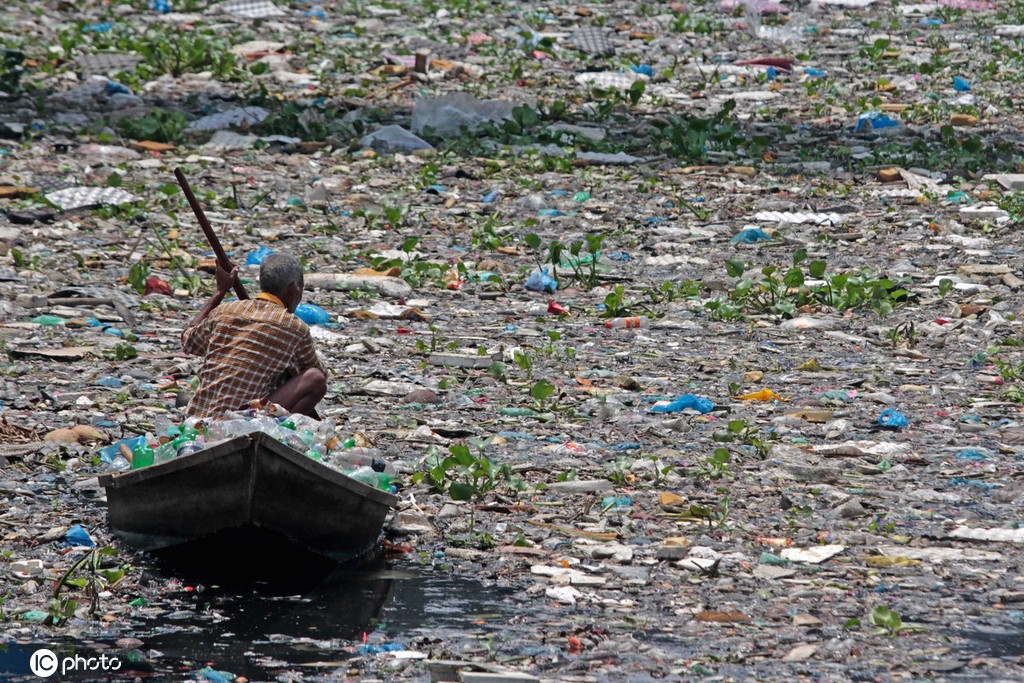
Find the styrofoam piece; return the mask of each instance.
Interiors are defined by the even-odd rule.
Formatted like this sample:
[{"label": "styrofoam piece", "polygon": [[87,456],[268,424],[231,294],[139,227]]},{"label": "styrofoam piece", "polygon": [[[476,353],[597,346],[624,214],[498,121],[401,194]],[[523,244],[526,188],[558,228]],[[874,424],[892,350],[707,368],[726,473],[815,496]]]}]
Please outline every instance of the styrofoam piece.
[{"label": "styrofoam piece", "polygon": [[995,542],[1001,542],[1024,543],[1024,528],[982,528],[958,527],[949,533],[951,537],[964,539]]},{"label": "styrofoam piece", "polygon": [[76,187],[72,187],[45,194],[46,199],[63,210],[71,210],[85,207],[105,205],[116,205],[139,201],[140,198],[124,190],[118,188]]},{"label": "styrofoam piece", "polygon": [[759,221],[797,224],[812,223],[818,225],[835,225],[843,223],[847,221],[848,217],[842,214],[834,213],[812,213],[790,212],[767,211],[755,214],[754,219]]}]

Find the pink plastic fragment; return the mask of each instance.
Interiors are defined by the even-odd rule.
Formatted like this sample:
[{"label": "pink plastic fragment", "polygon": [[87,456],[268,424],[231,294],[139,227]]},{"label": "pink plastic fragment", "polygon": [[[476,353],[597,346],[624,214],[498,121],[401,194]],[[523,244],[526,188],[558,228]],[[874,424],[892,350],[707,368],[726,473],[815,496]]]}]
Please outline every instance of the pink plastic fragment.
[{"label": "pink plastic fragment", "polygon": [[782,14],[788,14],[791,9],[779,3],[772,0],[721,0],[719,4],[719,9],[726,11],[731,11],[737,8],[748,6],[753,10],[763,15]]},{"label": "pink plastic fragment", "polygon": [[981,0],[939,0],[939,4],[945,6],[965,10],[974,10],[997,9],[998,4]]}]

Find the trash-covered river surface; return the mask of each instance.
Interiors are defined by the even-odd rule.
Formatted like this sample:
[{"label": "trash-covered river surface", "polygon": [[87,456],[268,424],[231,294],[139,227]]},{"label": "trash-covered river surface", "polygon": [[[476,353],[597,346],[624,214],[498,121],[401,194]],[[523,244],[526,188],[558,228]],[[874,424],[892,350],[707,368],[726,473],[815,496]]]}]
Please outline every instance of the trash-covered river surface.
[{"label": "trash-covered river surface", "polygon": [[[339,681],[1024,681],[1024,420],[1024,260],[1017,231],[1024,215],[1021,96],[1024,5],[1017,1],[737,0],[562,2],[338,0],[49,0],[0,6],[0,563],[0,677],[24,680]],[[139,550],[111,521],[110,472],[128,481],[202,460],[211,444],[258,431],[283,444],[292,467],[368,486],[388,510],[374,562],[332,573],[296,551],[254,544],[246,555],[187,566]],[[216,251],[199,226],[175,172],[181,172],[248,292],[257,293],[260,263],[275,251],[299,256],[306,271],[301,318],[308,324],[329,378],[317,425],[267,411],[199,425],[184,416],[202,360],[183,353],[180,334],[213,292]],[[212,498],[142,522],[196,521]],[[308,500],[294,488],[280,500],[282,525]],[[313,530],[341,516],[328,505],[306,516]],[[275,565],[284,576],[241,578]]]}]

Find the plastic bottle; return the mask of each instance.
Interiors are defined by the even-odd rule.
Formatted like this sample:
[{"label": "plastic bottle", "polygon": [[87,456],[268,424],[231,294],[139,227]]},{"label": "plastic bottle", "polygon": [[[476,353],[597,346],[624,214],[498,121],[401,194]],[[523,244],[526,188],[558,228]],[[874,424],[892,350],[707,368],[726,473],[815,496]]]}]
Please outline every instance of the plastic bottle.
[{"label": "plastic bottle", "polygon": [[252,433],[260,430],[260,425],[254,421],[238,419],[213,422],[207,430],[207,438],[212,441],[217,441],[236,437]]},{"label": "plastic bottle", "polygon": [[605,322],[605,327],[611,329],[638,329],[642,327],[642,318],[638,317],[626,317],[624,318],[614,318]]},{"label": "plastic bottle", "polygon": [[187,441],[180,446],[176,454],[176,457],[182,457],[199,451],[204,449],[208,446],[205,441],[201,439],[198,439],[194,441]]},{"label": "plastic bottle", "polygon": [[49,315],[40,315],[32,319],[31,322],[44,326],[56,326],[65,324],[65,320],[59,316]]},{"label": "plastic bottle", "polygon": [[335,463],[344,470],[357,469],[367,467],[375,472],[387,475],[389,479],[394,477],[396,473],[394,466],[389,462],[380,457],[381,453],[378,449],[370,448],[355,448],[343,451],[332,456]]},{"label": "plastic bottle", "polygon": [[135,448],[132,453],[131,469],[138,469],[152,465],[154,461],[155,452],[148,444],[143,444]]},{"label": "plastic bottle", "polygon": [[165,443],[156,448],[153,452],[152,462],[156,464],[166,462],[175,458],[177,454],[179,446],[176,443],[176,439]]},{"label": "plastic bottle", "polygon": [[374,488],[378,488],[379,484],[379,480],[376,472],[372,468],[366,466],[358,467],[346,475],[358,481]]}]

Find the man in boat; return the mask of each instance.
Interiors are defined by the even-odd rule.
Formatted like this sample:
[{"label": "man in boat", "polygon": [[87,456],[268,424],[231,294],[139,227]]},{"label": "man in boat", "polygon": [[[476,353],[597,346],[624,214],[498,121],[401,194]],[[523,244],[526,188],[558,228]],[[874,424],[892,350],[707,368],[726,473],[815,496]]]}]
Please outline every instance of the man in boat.
[{"label": "man in boat", "polygon": [[203,357],[199,388],[190,401],[186,411],[189,416],[215,418],[227,412],[246,408],[255,399],[278,404],[290,412],[316,416],[315,407],[326,393],[327,379],[326,371],[316,352],[308,326],[293,313],[302,299],[304,283],[303,268],[298,259],[288,254],[275,253],[266,257],[260,268],[260,294],[254,299],[221,302],[233,287],[237,277],[237,267],[228,272],[217,266],[215,292],[182,334],[182,346],[185,353]]}]

